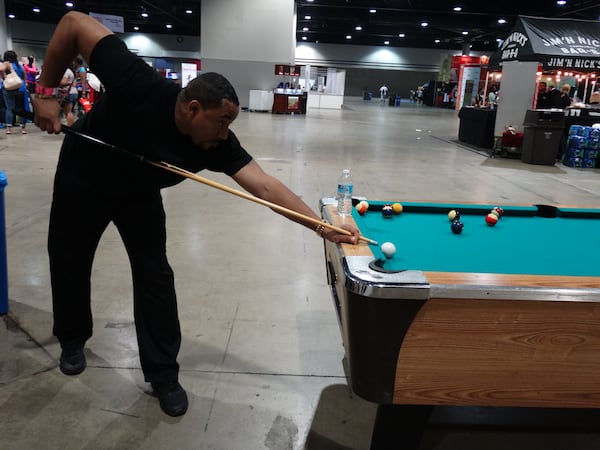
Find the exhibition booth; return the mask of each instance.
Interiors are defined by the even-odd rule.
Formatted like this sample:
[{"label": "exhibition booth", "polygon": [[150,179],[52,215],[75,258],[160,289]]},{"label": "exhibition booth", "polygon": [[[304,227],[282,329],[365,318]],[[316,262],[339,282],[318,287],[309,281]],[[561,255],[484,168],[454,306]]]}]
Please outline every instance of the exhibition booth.
[{"label": "exhibition booth", "polygon": [[[507,131],[523,134],[523,146],[532,145],[537,148],[527,148],[528,162],[535,164],[549,164],[555,162],[554,156],[548,159],[548,153],[554,152],[559,153],[566,148],[570,125],[589,125],[594,122],[597,114],[600,120],[600,109],[592,103],[593,93],[596,89],[596,76],[600,69],[600,26],[599,22],[568,19],[552,19],[520,16],[499,50],[491,57],[488,69],[489,73],[501,73],[501,86],[498,94],[499,99],[492,136],[489,116],[486,123],[486,136],[479,139],[496,149],[502,145],[503,137]],[[572,103],[559,115],[551,108],[538,109],[538,90],[542,84],[559,88],[565,84],[569,84]],[[461,109],[461,127],[469,128],[473,120],[471,115]],[[538,158],[534,154],[539,151],[546,153]],[[478,109],[491,109],[486,107]]]},{"label": "exhibition booth", "polygon": [[334,68],[311,67],[310,65],[283,65],[277,64],[274,73],[280,77],[280,82],[272,91],[260,90],[249,90],[249,110],[256,111],[270,111],[274,114],[306,114],[307,108],[341,109],[343,102],[345,86],[345,71]]}]

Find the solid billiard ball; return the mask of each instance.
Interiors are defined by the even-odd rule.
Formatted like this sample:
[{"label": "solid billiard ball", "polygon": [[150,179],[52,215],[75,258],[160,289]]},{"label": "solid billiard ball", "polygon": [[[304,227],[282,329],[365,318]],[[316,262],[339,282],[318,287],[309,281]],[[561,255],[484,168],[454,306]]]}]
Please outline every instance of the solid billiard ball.
[{"label": "solid billiard ball", "polygon": [[391,205],[387,204],[383,206],[382,211],[381,211],[384,218],[391,218],[394,213]]},{"label": "solid billiard ball", "polygon": [[367,211],[369,207],[369,206],[368,202],[363,200],[364,201],[361,201],[354,207],[361,216],[365,214]]},{"label": "solid billiard ball", "polygon": [[451,222],[455,220],[459,220],[460,218],[460,212],[456,210],[452,210],[448,213],[448,217]]},{"label": "solid billiard ball", "polygon": [[495,226],[498,221],[498,217],[494,214],[491,213],[487,215],[485,219],[486,223],[490,226]]},{"label": "solid billiard ball", "polygon": [[398,215],[402,213],[403,209],[403,206],[399,203],[393,203],[392,205],[392,209],[394,213],[394,214]]},{"label": "solid billiard ball", "polygon": [[390,242],[385,242],[380,247],[382,252],[387,259],[391,259],[395,254],[396,252],[396,248],[394,244]]},{"label": "solid billiard ball", "polygon": [[453,220],[451,224],[451,229],[454,234],[459,234],[463,231],[464,227],[464,223],[459,220]]}]

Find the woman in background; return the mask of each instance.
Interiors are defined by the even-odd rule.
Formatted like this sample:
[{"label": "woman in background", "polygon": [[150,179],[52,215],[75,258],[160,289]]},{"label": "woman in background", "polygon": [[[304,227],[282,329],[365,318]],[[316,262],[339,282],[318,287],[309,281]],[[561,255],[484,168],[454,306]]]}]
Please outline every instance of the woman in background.
[{"label": "woman in background", "polygon": [[33,56],[27,56],[27,63],[23,67],[25,74],[25,80],[27,89],[30,94],[33,94],[35,91],[35,87],[37,83],[37,75],[39,74],[39,70],[35,65]]},{"label": "woman in background", "polygon": [[[6,110],[6,134],[10,136],[14,118],[13,108],[29,111],[29,101],[25,102],[28,94],[25,82],[25,71],[18,61],[16,53],[11,50],[4,52],[4,61],[0,66],[0,70],[3,80],[10,72],[14,72],[23,80],[20,88],[12,90],[3,89],[4,98]],[[22,128],[22,134],[27,134],[26,127],[26,118],[18,116],[19,122]]]}]

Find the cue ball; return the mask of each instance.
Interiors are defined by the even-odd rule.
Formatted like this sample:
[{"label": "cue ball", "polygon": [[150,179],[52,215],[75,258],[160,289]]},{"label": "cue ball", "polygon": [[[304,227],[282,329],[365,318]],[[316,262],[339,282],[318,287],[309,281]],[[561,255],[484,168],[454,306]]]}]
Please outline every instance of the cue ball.
[{"label": "cue ball", "polygon": [[448,214],[448,217],[451,222],[455,220],[459,220],[460,219],[460,215],[459,211],[455,210],[451,210]]},{"label": "cue ball", "polygon": [[451,224],[451,229],[454,234],[459,234],[463,231],[464,227],[464,223],[459,220],[453,220]]},{"label": "cue ball", "polygon": [[384,205],[381,211],[384,218],[390,218],[392,217],[394,213],[391,205],[389,204],[385,204],[387,205]]},{"label": "cue ball", "polygon": [[385,242],[380,247],[382,252],[387,259],[391,259],[395,254],[396,252],[396,248],[394,244],[390,242]]}]

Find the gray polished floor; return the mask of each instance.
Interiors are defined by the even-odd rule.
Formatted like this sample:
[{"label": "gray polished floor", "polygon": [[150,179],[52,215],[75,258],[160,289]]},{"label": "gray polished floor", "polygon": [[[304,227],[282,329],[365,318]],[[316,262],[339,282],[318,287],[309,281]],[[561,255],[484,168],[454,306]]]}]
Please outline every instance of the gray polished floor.
[{"label": "gray polished floor", "polygon": [[[325,274],[321,241],[312,232],[286,220],[262,206],[189,180],[163,193],[168,216],[168,254],[176,275],[183,340],[180,356],[181,381],[191,398],[186,416],[172,419],[161,412],[140,371],[132,315],[131,283],[127,257],[114,227],[108,229],[97,252],[92,280],[95,333],[86,348],[88,367],[80,376],[64,377],[56,365],[60,350],[52,335],[51,302],[46,243],[52,183],[61,137],[46,135],[30,124],[27,135],[0,133],[0,167],[10,182],[5,191],[10,310],[0,330],[0,449],[112,449],[283,450],[368,449],[375,407],[349,393],[342,366],[343,348]],[[242,112],[232,127],[246,147],[266,170],[279,178],[317,209],[319,198],[333,194],[341,168],[352,168],[356,195],[378,199],[527,204],[540,203],[600,207],[600,170],[523,164],[519,159],[489,158],[485,152],[457,144],[459,120],[455,111],[404,103],[400,107],[348,98],[343,110],[310,110],[306,116]],[[562,429],[560,420],[549,428],[489,426],[488,412],[465,410],[462,426],[448,426],[441,414],[425,435],[422,450],[562,449],[567,450],[600,448],[600,435],[585,429]],[[202,175],[236,188],[228,177],[206,172]],[[465,428],[464,423],[483,424]]]}]

